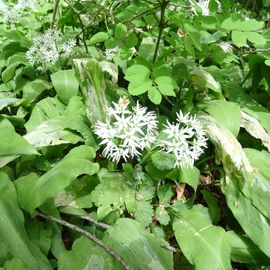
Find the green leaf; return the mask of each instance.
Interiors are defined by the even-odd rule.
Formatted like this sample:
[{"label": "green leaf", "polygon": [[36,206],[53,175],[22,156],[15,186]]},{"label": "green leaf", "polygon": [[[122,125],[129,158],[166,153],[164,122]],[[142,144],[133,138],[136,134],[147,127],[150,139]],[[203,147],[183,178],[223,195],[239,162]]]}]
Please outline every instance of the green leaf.
[{"label": "green leaf", "polygon": [[243,192],[247,198],[249,198],[257,209],[270,220],[270,214],[269,205],[270,195],[268,191],[270,190],[270,153],[266,151],[260,151],[253,149],[244,149],[245,152],[251,164],[255,169],[252,173],[247,175],[245,181],[243,185]]},{"label": "green leaf", "polygon": [[237,233],[233,231],[229,231],[225,233],[230,242],[232,247],[231,260],[235,262],[242,263],[251,264],[264,265],[268,265],[270,264],[270,260],[253,242],[246,236],[237,234]]},{"label": "green leaf", "polygon": [[226,175],[226,184],[222,186],[222,191],[226,198],[227,204],[230,209],[237,220],[245,232],[256,245],[270,258],[270,248],[268,243],[270,242],[270,233],[269,235],[270,227],[270,223],[268,219],[254,206],[251,200],[245,197],[241,190],[239,186],[239,180],[237,176],[231,175],[232,176]]},{"label": "green leaf", "polygon": [[175,83],[173,79],[171,77],[167,76],[161,76],[157,78],[156,77],[155,82],[158,86],[158,88],[162,95],[171,96],[175,96],[175,92],[174,91],[175,87]]},{"label": "green leaf", "polygon": [[265,60],[265,65],[270,66],[270,60]]},{"label": "green leaf", "polygon": [[200,32],[192,25],[188,23],[185,23],[184,25],[184,29],[187,34],[188,34],[191,39],[194,46],[194,47],[200,51],[202,50],[201,43],[200,38],[201,40]]},{"label": "green leaf", "polygon": [[[173,257],[171,252],[161,247],[162,244],[166,244],[166,242],[158,239],[152,234],[145,230],[142,225],[138,222],[131,219],[126,218],[124,219],[122,218],[117,221],[115,225],[107,230],[106,235],[103,240],[107,244],[128,263],[132,269],[141,270],[151,269],[168,270],[173,270]],[[115,262],[114,269],[118,269],[118,263]]]},{"label": "green leaf", "polygon": [[14,77],[15,73],[16,70],[18,66],[22,64],[24,65],[28,65],[28,61],[26,59],[25,54],[21,53],[19,53],[14,55],[10,57],[9,57],[8,61],[8,65],[6,69],[2,72],[2,79],[4,83],[6,83]]},{"label": "green leaf", "polygon": [[222,100],[213,100],[211,101],[201,105],[201,108],[205,111],[209,113],[214,119],[224,127],[231,131],[234,136],[237,136],[240,129],[240,121],[241,119],[240,108],[239,104],[226,101]]},{"label": "green leaf", "polygon": [[179,183],[180,182],[186,183],[193,187],[194,190],[196,191],[199,181],[200,171],[194,166],[192,167],[184,167],[180,169]]},{"label": "green leaf", "polygon": [[125,79],[131,82],[135,82],[139,84],[139,83],[143,82],[147,79],[148,79],[151,72],[150,71],[147,67],[143,65],[136,64],[131,66],[126,70],[125,77]]},{"label": "green leaf", "polygon": [[140,95],[148,91],[152,86],[152,81],[148,79],[145,80],[145,81],[138,83],[134,81],[130,82],[129,87],[128,85],[128,90],[131,95]]},{"label": "green leaf", "polygon": [[201,68],[194,67],[192,73],[194,74],[191,78],[194,83],[200,87],[207,88],[208,88],[219,94],[221,94],[221,87],[219,82],[217,82],[211,74]]},{"label": "green leaf", "polygon": [[248,45],[246,44],[247,38],[246,33],[243,32],[238,30],[233,30],[232,33],[232,37],[231,35],[233,43],[238,47],[242,47]]},{"label": "green leaf", "polygon": [[160,224],[165,226],[169,224],[170,220],[170,217],[167,211],[163,205],[162,206],[158,206],[155,211],[155,216],[157,220],[158,220]]},{"label": "green leaf", "polygon": [[167,153],[160,151],[158,151],[151,155],[151,159],[155,167],[162,171],[167,170],[173,169],[175,165],[175,160],[174,156]]},{"label": "green leaf", "polygon": [[43,91],[51,89],[53,87],[52,84],[45,80],[40,79],[36,79],[33,81],[27,82],[23,87],[23,98],[30,100],[31,102],[35,100]]},{"label": "green leaf", "polygon": [[140,222],[144,227],[147,227],[152,221],[152,217],[154,214],[154,212],[153,207],[150,202],[142,200],[143,201],[136,201],[136,210],[134,216],[136,221]]},{"label": "green leaf", "polygon": [[159,203],[162,204],[167,204],[172,198],[174,194],[172,186],[169,184],[164,184],[166,185],[162,185],[158,190],[157,195],[159,199]]},{"label": "green leaf", "polygon": [[8,106],[16,107],[20,105],[24,102],[24,99],[20,99],[9,97],[3,97],[5,98],[0,98],[0,110],[3,110],[5,108],[10,107]]},{"label": "green leaf", "polygon": [[221,215],[221,211],[218,205],[218,199],[210,192],[206,190],[203,190],[202,192],[204,200],[205,200],[208,206],[211,216],[213,224],[218,224],[219,220],[220,222]]},{"label": "green leaf", "polygon": [[38,153],[25,139],[15,132],[14,128],[8,120],[2,120],[0,123],[0,156],[21,155],[38,155]]},{"label": "green leaf", "polygon": [[207,208],[202,207],[200,204],[190,209],[186,209],[181,211],[178,218],[173,222],[173,230],[174,230],[176,239],[181,249],[185,256],[198,270],[213,269],[221,270],[222,269],[226,270],[232,269],[230,262],[230,256],[231,248],[223,228],[221,227],[213,226]]},{"label": "green leaf", "polygon": [[51,74],[51,77],[52,83],[57,93],[59,98],[63,103],[68,104],[70,98],[77,95],[78,91],[79,84],[75,76],[75,74],[74,70],[70,69],[71,70],[62,70],[55,73]]},{"label": "green leaf", "polygon": [[26,232],[24,225],[24,218],[23,213],[20,209],[18,205],[16,191],[13,184],[9,179],[6,174],[0,171],[0,189],[5,191],[0,197],[0,238],[5,244],[9,251],[15,258],[19,258],[27,267],[27,269],[36,270],[48,270],[52,269],[47,259],[41,252],[29,239]]},{"label": "green leaf", "polygon": [[58,270],[88,270],[92,269],[105,270],[116,270],[113,265],[113,258],[100,248],[94,244],[91,240],[83,236],[75,240],[70,251],[66,251],[60,254],[58,262]]},{"label": "green leaf", "polygon": [[266,40],[263,36],[256,32],[246,32],[245,34],[247,39],[251,42],[257,45],[258,44],[265,44],[266,42]]},{"label": "green leaf", "polygon": [[157,105],[161,103],[162,97],[162,96],[158,89],[154,87],[150,87],[152,88],[148,89],[148,96],[151,101],[152,102]]},{"label": "green leaf", "polygon": [[101,66],[97,60],[93,59],[77,59],[73,60],[75,68],[75,73],[78,80],[83,93],[83,95],[86,101],[86,107],[87,115],[92,124],[96,123],[99,120],[105,122],[106,118],[106,113],[107,101],[105,93],[106,85],[103,72]]},{"label": "green leaf", "polygon": [[65,130],[65,125],[63,124],[67,124],[62,120],[61,122],[61,119],[58,119],[54,120],[46,121],[41,124],[25,135],[24,138],[28,142],[35,147],[42,147],[55,145],[66,144],[75,144],[81,141],[84,141],[82,137],[69,131],[70,130]]},{"label": "green leaf", "polygon": [[229,30],[249,31],[252,31],[257,30],[263,28],[264,24],[264,22],[259,22],[254,19],[247,20],[243,20],[239,15],[232,15],[234,16],[230,16],[223,21],[221,25],[222,28]]},{"label": "green leaf", "polygon": [[29,268],[24,264],[22,260],[17,258],[14,258],[10,260],[5,263],[4,268],[6,270],[15,270],[13,269],[20,270],[29,270]]},{"label": "green leaf", "polygon": [[89,41],[89,45],[94,45],[92,44],[100,43],[106,40],[110,37],[108,33],[106,32],[99,32],[97,33],[91,37]]},{"label": "green leaf", "polygon": [[95,153],[91,147],[85,146],[80,146],[75,148],[74,148],[60,161],[50,170],[41,176],[39,178],[36,174],[32,173],[26,176],[17,179],[15,183],[17,191],[20,204],[23,208],[31,213],[35,210],[34,209],[40,206],[55,196],[62,190],[72,183],[74,179],[83,174],[94,175],[99,169],[99,164],[88,161],[94,158]]},{"label": "green leaf", "polygon": [[120,40],[124,38],[127,32],[127,28],[125,24],[119,23],[118,23],[115,28],[114,35],[116,39]]},{"label": "green leaf", "polygon": [[92,194],[92,200],[98,208],[97,213],[97,217],[99,220],[103,219],[112,212],[114,212],[120,215],[125,208],[125,201],[130,197],[135,197],[135,192],[127,185],[125,175],[118,173],[109,172],[103,168],[98,174],[99,180],[100,178],[100,183],[91,194]]}]

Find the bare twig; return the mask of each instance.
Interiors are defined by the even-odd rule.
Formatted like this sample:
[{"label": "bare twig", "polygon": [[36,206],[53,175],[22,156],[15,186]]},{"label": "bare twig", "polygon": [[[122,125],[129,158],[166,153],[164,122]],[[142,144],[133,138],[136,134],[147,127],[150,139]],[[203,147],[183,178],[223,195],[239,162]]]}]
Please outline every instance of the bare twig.
[{"label": "bare twig", "polygon": [[79,216],[80,218],[88,221],[94,224],[99,227],[104,228],[102,229],[106,229],[110,228],[110,225],[109,225],[105,223],[96,221],[95,219],[89,216]]},{"label": "bare twig", "polygon": [[103,249],[110,255],[116,259],[121,265],[125,270],[132,270],[132,268],[126,263],[122,257],[114,252],[111,248],[104,244],[104,243],[89,232],[73,224],[67,222],[61,219],[53,217],[53,216],[43,214],[43,213],[36,211],[36,214],[41,217],[47,220],[56,222],[57,223],[69,228],[85,236],[94,242]]}]

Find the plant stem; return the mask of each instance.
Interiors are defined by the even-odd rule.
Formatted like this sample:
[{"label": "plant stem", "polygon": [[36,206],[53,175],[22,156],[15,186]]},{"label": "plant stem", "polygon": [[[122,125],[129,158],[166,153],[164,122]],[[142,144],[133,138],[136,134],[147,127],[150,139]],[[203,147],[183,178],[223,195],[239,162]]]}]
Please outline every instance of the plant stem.
[{"label": "plant stem", "polygon": [[36,210],[36,214],[41,217],[47,220],[56,222],[57,223],[69,228],[85,236],[94,242],[103,249],[110,255],[116,259],[121,265],[125,270],[132,270],[132,269],[124,260],[121,256],[117,254],[109,247],[104,244],[104,243],[89,232],[73,224],[67,222],[61,219],[59,219],[49,215],[46,215],[37,211]]},{"label": "plant stem", "polygon": [[53,14],[51,22],[51,27],[49,28],[53,29],[55,25],[56,17],[56,16],[58,9],[60,1],[61,0],[55,0],[55,6],[54,4]]},{"label": "plant stem", "polygon": [[170,1],[165,0],[161,0],[160,5],[160,9],[161,13],[160,13],[159,30],[158,37],[156,45],[153,59],[153,63],[155,63],[157,56],[160,43],[163,30],[165,26],[165,13],[166,7],[169,2]]}]

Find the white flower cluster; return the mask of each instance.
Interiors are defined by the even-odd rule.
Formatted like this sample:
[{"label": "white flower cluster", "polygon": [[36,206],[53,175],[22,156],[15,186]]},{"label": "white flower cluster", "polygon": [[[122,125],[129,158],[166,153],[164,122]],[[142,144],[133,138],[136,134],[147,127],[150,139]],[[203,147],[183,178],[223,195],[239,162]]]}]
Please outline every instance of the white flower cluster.
[{"label": "white flower cluster", "polygon": [[70,56],[73,52],[75,45],[76,47],[76,42],[73,38],[63,43],[61,35],[59,31],[48,29],[44,33],[40,34],[33,39],[33,45],[26,53],[27,58],[30,64],[34,66],[34,65],[38,66],[38,70],[42,71],[46,71],[50,67],[56,64],[61,54],[66,57]]},{"label": "white flower cluster", "polygon": [[113,103],[113,107],[108,106],[107,110],[108,116],[106,123],[98,121],[94,126],[94,131],[98,137],[102,139],[100,144],[105,146],[103,151],[103,155],[118,163],[121,158],[125,159],[138,157],[145,148],[149,148],[156,139],[157,119],[155,112],[147,112],[147,108],[140,105],[139,102],[130,111],[128,108],[129,100],[125,97],[119,99],[118,103]]},{"label": "white flower cluster", "polygon": [[177,114],[177,123],[172,124],[167,120],[167,124],[162,132],[166,135],[166,139],[160,140],[160,145],[165,152],[174,154],[176,160],[175,167],[186,167],[193,166],[195,159],[196,161],[203,152],[206,147],[206,140],[205,133],[199,121],[195,117],[188,114],[183,115],[181,111]]},{"label": "white flower cluster", "polygon": [[17,22],[20,17],[21,17],[22,13],[25,9],[29,9],[34,10],[35,8],[35,1],[33,0],[19,0],[18,3],[12,6],[9,6],[0,0],[0,11],[2,14],[2,19],[4,23],[13,23]]},{"label": "white flower cluster", "polygon": [[193,166],[195,160],[197,160],[206,147],[206,140],[205,133],[200,123],[195,117],[188,114],[184,116],[181,111],[177,114],[177,124],[171,124],[168,120],[165,129],[161,131],[161,139],[158,139],[157,124],[157,115],[153,112],[147,112],[147,107],[143,107],[138,103],[132,110],[128,110],[129,100],[125,97],[119,99],[118,103],[113,103],[113,107],[109,106],[107,110],[108,116],[106,123],[99,121],[94,125],[94,131],[97,136],[102,139],[100,144],[105,146],[103,151],[103,155],[118,163],[122,157],[125,161],[129,158],[139,157],[145,148],[150,148],[153,143],[160,147],[162,151],[174,155],[176,160],[175,167],[184,167]]}]

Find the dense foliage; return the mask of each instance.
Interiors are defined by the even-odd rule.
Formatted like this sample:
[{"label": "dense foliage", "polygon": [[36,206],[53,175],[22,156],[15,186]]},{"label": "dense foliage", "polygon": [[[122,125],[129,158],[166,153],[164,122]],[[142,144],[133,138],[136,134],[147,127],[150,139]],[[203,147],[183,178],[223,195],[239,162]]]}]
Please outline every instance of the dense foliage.
[{"label": "dense foliage", "polygon": [[85,1],[59,0],[52,1],[40,0],[0,0],[0,208],[0,269],[17,270],[143,269],[212,269],[270,269],[270,44],[270,0],[217,1],[173,0],[89,0]]}]

